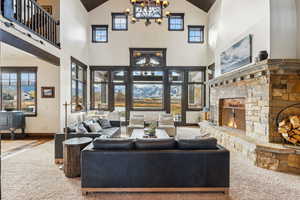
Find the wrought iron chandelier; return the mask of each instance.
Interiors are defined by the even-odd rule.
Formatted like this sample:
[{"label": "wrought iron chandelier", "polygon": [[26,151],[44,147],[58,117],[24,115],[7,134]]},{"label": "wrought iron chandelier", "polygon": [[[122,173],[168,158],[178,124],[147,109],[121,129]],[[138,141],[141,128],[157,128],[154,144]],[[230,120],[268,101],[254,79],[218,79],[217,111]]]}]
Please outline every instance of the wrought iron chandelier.
[{"label": "wrought iron chandelier", "polygon": [[165,12],[165,16],[162,10],[168,7],[170,3],[166,0],[130,0],[130,2],[133,6],[133,9],[132,14],[130,8],[125,9],[125,14],[128,16],[132,16],[131,19],[131,23],[134,24],[140,21],[141,20],[145,20],[145,25],[147,26],[151,25],[151,20],[154,20],[157,24],[161,25],[163,21],[163,18],[167,18],[170,17],[171,13],[169,11]]}]

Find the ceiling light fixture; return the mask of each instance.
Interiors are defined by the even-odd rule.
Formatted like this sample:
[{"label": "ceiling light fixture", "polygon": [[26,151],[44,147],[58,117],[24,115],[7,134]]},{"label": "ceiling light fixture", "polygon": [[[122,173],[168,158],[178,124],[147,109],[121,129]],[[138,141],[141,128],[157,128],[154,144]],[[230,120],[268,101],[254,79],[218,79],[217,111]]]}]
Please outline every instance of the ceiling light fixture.
[{"label": "ceiling light fixture", "polygon": [[170,3],[166,0],[130,0],[130,2],[133,6],[133,9],[132,14],[130,8],[128,8],[123,12],[128,16],[132,16],[131,21],[132,24],[136,24],[135,23],[140,21],[141,20],[145,20],[145,25],[147,26],[151,25],[151,20],[154,20],[154,22],[160,25],[162,24],[163,20],[163,18],[167,18],[170,17],[171,13],[169,11],[165,12],[165,16],[162,10],[168,7]]}]

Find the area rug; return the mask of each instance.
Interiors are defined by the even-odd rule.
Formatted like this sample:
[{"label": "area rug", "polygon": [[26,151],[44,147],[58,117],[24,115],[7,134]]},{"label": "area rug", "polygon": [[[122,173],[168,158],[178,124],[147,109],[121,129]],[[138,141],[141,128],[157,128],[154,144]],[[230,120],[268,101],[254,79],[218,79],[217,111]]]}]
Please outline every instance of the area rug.
[{"label": "area rug", "polygon": [[[231,177],[230,181],[231,185],[229,197],[219,194],[195,193],[125,193],[102,193],[90,194],[87,196],[82,196],[80,189],[80,178],[70,179],[66,178],[63,173],[59,168],[59,166],[54,164],[54,142],[50,141],[23,152],[10,157],[2,161],[2,199],[9,200],[74,200],[89,199],[94,200],[98,199],[105,200],[226,200],[293,200],[300,199],[300,176],[276,172],[263,169],[256,167],[238,154],[231,153]],[[183,137],[193,137],[198,134],[198,128],[178,128],[178,134]]]}]

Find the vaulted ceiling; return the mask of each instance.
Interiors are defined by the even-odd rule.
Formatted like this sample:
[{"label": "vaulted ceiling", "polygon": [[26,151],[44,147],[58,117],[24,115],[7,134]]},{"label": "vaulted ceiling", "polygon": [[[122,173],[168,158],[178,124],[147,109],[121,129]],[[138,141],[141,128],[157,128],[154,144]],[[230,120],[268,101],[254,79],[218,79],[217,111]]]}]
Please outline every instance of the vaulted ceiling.
[{"label": "vaulted ceiling", "polygon": [[[188,1],[196,6],[201,9],[207,12],[209,10],[216,0],[186,0]],[[88,10],[86,11],[90,11],[106,2],[107,0],[81,0],[81,1],[86,9]],[[181,0],[177,0],[179,1]]]}]

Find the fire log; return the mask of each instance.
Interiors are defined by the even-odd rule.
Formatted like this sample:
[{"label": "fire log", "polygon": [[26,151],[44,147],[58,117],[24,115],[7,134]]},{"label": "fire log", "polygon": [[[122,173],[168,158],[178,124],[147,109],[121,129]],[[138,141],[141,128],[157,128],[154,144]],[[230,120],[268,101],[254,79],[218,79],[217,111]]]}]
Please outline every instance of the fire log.
[{"label": "fire log", "polygon": [[278,132],[280,133],[285,140],[296,145],[300,145],[300,116],[294,116],[291,116],[286,119],[282,120],[279,124]]}]

